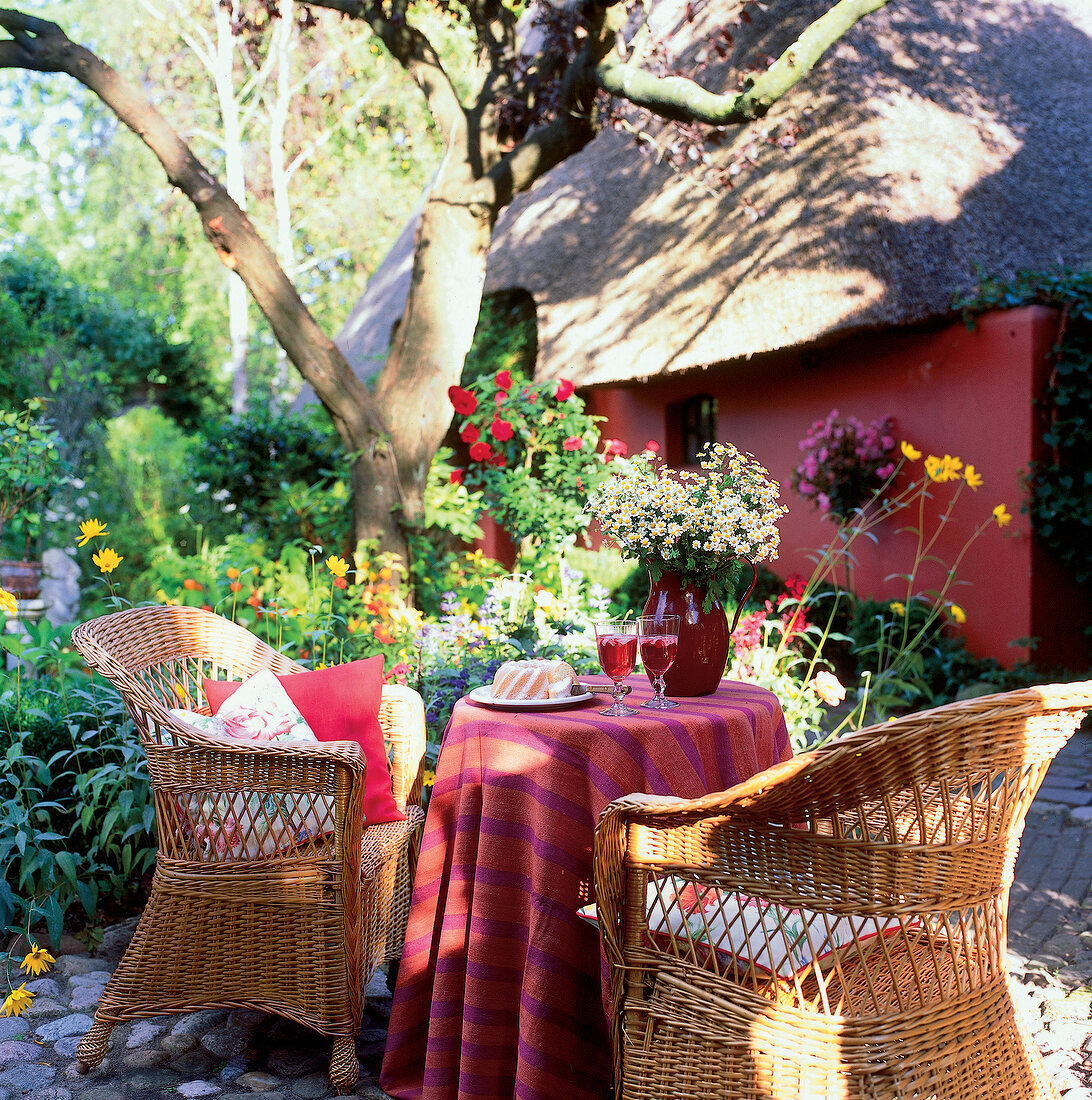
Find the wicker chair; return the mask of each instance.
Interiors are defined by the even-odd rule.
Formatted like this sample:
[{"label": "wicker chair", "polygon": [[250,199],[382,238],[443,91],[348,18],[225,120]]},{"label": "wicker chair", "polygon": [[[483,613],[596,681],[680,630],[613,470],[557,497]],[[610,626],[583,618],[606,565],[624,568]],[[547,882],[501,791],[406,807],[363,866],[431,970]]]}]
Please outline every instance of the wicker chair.
[{"label": "wicker chair", "polygon": [[773,768],[727,791],[688,801],[638,794],[616,800],[602,813],[595,835],[594,868],[600,927],[609,967],[618,1100],[928,1098],[952,1100],[1059,1098],[1013,1008],[1005,963],[1008,895],[1025,815],[1051,760],[1092,706],[1091,681],[1022,690],[948,705],[867,729]]},{"label": "wicker chair", "polygon": [[[279,675],[304,671],[246,630],[208,611],[181,607],[147,607],[113,613],[75,628],[72,638],[87,664],[117,685],[138,728],[146,754],[155,799],[158,851],[150,896],[128,950],[104,990],[94,1023],[76,1050],[83,1072],[102,1062],[113,1026],[122,1020],[212,1008],[250,1007],[287,1017],[334,1037],[330,1076],[336,1087],[351,1088],[359,1074],[354,1038],[361,1028],[364,989],[378,965],[401,956],[416,851],[423,822],[420,797],[425,734],[422,699],[409,688],[385,685],[379,718],[391,761],[394,798],[407,821],[364,826],[365,757],[356,742],[270,744],[246,741],[227,746],[168,713],[171,708],[208,712],[202,690],[202,677],[241,679],[265,668]],[[234,806],[240,843],[227,852],[200,840],[191,809],[212,800]],[[263,813],[265,827],[288,805],[294,818],[311,822],[312,839],[279,849],[247,843]]]}]

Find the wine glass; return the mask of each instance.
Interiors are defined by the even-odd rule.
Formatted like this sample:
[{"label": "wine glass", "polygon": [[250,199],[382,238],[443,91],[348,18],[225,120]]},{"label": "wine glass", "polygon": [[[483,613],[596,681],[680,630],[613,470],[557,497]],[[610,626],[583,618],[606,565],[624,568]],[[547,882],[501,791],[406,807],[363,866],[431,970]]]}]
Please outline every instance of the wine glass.
[{"label": "wine glass", "polygon": [[673,664],[677,655],[680,616],[673,614],[644,615],[638,619],[641,657],[645,669],[654,687],[654,696],[641,705],[648,709],[667,709],[677,707],[678,702],[665,698],[664,675]]},{"label": "wine glass", "polygon": [[636,663],[638,644],[638,628],[636,620],[613,619],[595,623],[595,628],[598,658],[604,673],[614,681],[612,705],[599,713],[610,716],[626,716],[638,714],[638,710],[626,706],[621,702],[626,692],[622,683],[633,671]]}]

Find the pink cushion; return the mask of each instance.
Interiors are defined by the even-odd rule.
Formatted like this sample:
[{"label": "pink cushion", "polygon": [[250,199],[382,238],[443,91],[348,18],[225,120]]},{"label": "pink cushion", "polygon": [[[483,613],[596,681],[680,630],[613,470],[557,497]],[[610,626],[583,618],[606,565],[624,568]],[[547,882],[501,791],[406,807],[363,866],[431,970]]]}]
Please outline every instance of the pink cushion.
[{"label": "pink cushion", "polygon": [[[389,765],[378,716],[382,691],[383,655],[332,667],[276,677],[320,742],[355,741],[361,746],[367,761],[367,774],[365,791],[365,815],[367,823],[404,820],[405,816],[398,808],[393,797]],[[214,715],[229,696],[240,687],[240,682],[204,679],[203,686],[207,700]]]}]

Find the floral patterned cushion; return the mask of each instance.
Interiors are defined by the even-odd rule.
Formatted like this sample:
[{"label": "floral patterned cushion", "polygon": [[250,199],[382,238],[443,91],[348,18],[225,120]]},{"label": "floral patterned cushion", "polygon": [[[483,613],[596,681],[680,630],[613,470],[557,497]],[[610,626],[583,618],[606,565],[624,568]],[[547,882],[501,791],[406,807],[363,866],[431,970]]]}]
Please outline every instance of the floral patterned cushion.
[{"label": "floral patterned cushion", "polygon": [[299,741],[317,741],[317,737],[278,679],[270,670],[262,669],[245,681],[218,707],[215,717],[225,722],[229,729],[229,736],[264,742]]},{"label": "floral patterned cushion", "polygon": [[[884,921],[852,915],[836,916],[801,908],[788,909],[759,898],[671,877],[648,883],[646,895],[646,914],[652,935],[670,937],[694,949],[695,957],[701,958],[703,949],[755,965],[759,969],[785,979],[805,971],[814,963],[855,938],[862,940],[899,931],[900,925],[896,917]],[[598,923],[597,910],[594,904],[579,909],[579,917]]]},{"label": "floral patterned cushion", "polygon": [[171,709],[170,714],[194,727],[203,733],[217,737],[229,737],[230,735],[227,725],[221,718],[183,709]]}]

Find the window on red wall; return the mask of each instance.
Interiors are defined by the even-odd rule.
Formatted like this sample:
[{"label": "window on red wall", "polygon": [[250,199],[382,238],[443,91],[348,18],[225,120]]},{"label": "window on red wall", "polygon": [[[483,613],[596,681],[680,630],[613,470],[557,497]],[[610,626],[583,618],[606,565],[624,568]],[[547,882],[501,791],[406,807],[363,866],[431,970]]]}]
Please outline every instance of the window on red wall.
[{"label": "window on red wall", "polygon": [[717,400],[708,394],[700,394],[668,406],[666,412],[666,432],[667,460],[670,465],[677,466],[696,465],[705,444],[716,442]]}]

